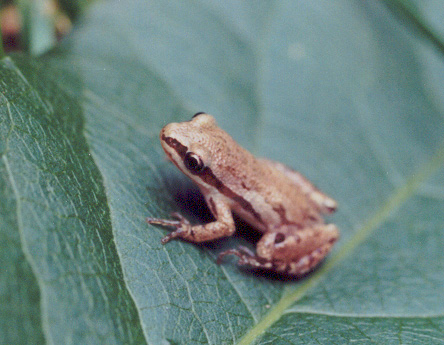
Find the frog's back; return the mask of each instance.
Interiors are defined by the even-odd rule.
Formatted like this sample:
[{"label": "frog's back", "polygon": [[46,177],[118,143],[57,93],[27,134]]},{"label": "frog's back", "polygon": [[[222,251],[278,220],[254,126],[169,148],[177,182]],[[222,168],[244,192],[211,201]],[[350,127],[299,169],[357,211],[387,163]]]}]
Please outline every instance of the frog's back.
[{"label": "frog's back", "polygon": [[233,142],[232,149],[226,153],[223,166],[219,167],[216,172],[224,182],[224,189],[230,191],[230,196],[233,201],[233,211],[255,227],[262,231],[268,231],[279,228],[283,225],[294,226],[301,228],[313,223],[322,223],[322,218],[318,211],[300,187],[296,184],[281,171],[268,161],[256,158],[250,153]]},{"label": "frog's back", "polygon": [[256,159],[256,170],[260,171],[259,180],[252,183],[252,189],[255,192],[251,194],[251,202],[255,206],[255,196],[260,200],[256,207],[262,208],[261,213],[267,216],[268,227],[279,227],[283,225],[294,226],[301,228],[308,226],[310,224],[323,222],[322,218],[318,210],[299,185],[295,184],[292,180],[268,161]]}]

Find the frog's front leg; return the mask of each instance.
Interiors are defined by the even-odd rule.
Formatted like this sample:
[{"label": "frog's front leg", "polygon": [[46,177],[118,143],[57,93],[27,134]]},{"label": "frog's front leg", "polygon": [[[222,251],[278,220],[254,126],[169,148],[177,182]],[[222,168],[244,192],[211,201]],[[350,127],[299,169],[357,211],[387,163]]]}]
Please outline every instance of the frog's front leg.
[{"label": "frog's front leg", "polygon": [[157,224],[165,226],[175,227],[177,229],[161,239],[162,245],[177,237],[192,242],[201,242],[208,241],[223,237],[229,236],[233,234],[235,230],[235,226],[232,214],[229,205],[222,200],[216,200],[210,197],[207,202],[213,215],[216,219],[216,221],[202,225],[191,225],[188,220],[178,213],[173,213],[172,216],[177,220],[170,220],[154,218],[150,217],[146,218],[147,223],[152,224]]},{"label": "frog's front leg", "polygon": [[335,225],[331,224],[319,224],[306,229],[294,230],[288,227],[282,228],[281,231],[266,233],[257,244],[256,256],[243,247],[226,251],[220,254],[218,258],[218,263],[226,255],[232,254],[240,257],[239,264],[264,269],[295,276],[300,276],[310,271],[323,260],[339,237],[339,233]]}]

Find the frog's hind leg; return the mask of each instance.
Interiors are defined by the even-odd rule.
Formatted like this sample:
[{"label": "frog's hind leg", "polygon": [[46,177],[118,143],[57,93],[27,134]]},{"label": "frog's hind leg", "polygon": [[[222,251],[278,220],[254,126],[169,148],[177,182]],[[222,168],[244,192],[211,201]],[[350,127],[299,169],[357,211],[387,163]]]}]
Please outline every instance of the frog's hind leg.
[{"label": "frog's hind leg", "polygon": [[295,277],[303,276],[317,266],[329,252],[339,236],[339,232],[334,224],[322,224],[313,227],[295,231],[272,232],[265,234],[257,244],[257,253],[255,254],[248,249],[244,247],[228,250],[219,254],[217,262],[221,263],[222,259],[227,255],[235,255],[239,257],[238,264],[244,266],[272,271]]},{"label": "frog's hind leg", "polygon": [[277,260],[268,260],[258,256],[245,247],[240,246],[236,249],[230,249],[223,252],[218,255],[217,264],[221,264],[224,257],[228,255],[236,255],[239,259],[237,263],[240,266],[247,266],[254,269],[259,269],[267,271],[276,272],[287,275],[297,277],[301,276],[309,271],[308,264],[312,260],[306,256],[297,262],[288,262]]},{"label": "frog's hind leg", "polygon": [[263,259],[273,262],[277,271],[287,274],[297,276],[303,275],[315,268],[325,257],[330,251],[334,244],[339,239],[339,232],[336,226],[332,224],[320,224],[305,228],[296,230],[290,227],[279,229],[282,231],[266,233],[257,244],[257,256]]}]

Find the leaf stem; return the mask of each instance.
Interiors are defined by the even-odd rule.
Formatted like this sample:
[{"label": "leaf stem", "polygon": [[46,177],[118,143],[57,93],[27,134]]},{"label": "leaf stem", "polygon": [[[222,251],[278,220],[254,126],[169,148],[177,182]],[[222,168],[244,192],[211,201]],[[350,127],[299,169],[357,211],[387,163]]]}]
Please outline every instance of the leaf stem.
[{"label": "leaf stem", "polygon": [[444,162],[444,142],[437,151],[425,165],[420,170],[409,177],[404,184],[395,190],[374,216],[370,218],[340,250],[308,279],[285,293],[276,305],[247,333],[240,340],[236,345],[244,345],[251,344],[256,338],[260,336],[277,321],[278,321],[288,308],[303,297],[307,291],[317,285],[325,276],[330,271],[344,259],[353,252],[356,247],[363,243],[368,236],[393,214],[397,210],[417,191],[421,184],[441,168]]},{"label": "leaf stem", "polygon": [[0,59],[3,59],[5,56],[5,54],[3,46],[3,40],[2,36],[1,27],[0,28]]}]

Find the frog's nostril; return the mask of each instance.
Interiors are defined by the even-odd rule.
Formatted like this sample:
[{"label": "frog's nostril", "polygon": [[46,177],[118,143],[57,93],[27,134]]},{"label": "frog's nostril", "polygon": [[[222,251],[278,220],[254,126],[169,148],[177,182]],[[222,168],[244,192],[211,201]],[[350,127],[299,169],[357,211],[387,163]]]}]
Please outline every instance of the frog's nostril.
[{"label": "frog's nostril", "polygon": [[277,233],[275,237],[275,244],[277,244],[283,242],[285,239],[285,235],[282,233]]}]

